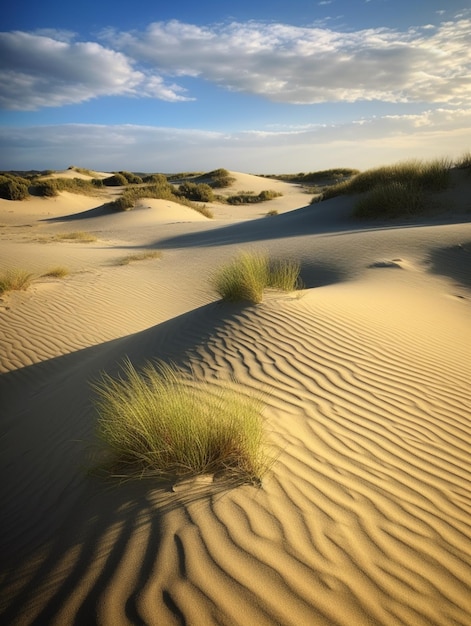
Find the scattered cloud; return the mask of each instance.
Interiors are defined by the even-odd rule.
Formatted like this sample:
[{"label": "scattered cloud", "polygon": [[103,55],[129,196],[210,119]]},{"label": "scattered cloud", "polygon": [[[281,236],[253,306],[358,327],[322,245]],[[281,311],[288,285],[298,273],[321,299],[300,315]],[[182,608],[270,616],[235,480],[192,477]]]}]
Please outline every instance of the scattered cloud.
[{"label": "scattered cloud", "polygon": [[366,119],[358,119],[342,124],[323,124],[229,133],[129,125],[117,125],[113,126],[78,124],[24,128],[0,128],[0,142],[3,148],[0,158],[0,169],[32,169],[41,164],[42,168],[63,169],[72,163],[94,169],[109,171],[123,169],[166,172],[223,167],[230,169],[258,173],[305,171],[343,166],[363,169],[383,163],[389,163],[414,157],[427,159],[442,156],[458,157],[469,149],[471,141],[471,109],[440,108],[413,115],[391,115]]},{"label": "scattered cloud", "polygon": [[436,28],[412,28],[404,32],[386,28],[379,28],[342,32],[318,26],[301,27],[277,23],[248,22],[199,26],[175,21],[151,23],[145,31],[118,32],[110,29],[100,35],[101,42],[75,42],[68,31],[45,31],[38,33],[13,32],[0,34],[0,104],[3,108],[32,110],[47,106],[60,106],[106,95],[122,95],[151,97],[168,101],[188,100],[192,98],[178,82],[184,77],[200,78],[230,90],[250,93],[278,102],[297,104],[367,101],[446,103],[460,105],[471,99],[471,19],[464,17],[444,22]]}]

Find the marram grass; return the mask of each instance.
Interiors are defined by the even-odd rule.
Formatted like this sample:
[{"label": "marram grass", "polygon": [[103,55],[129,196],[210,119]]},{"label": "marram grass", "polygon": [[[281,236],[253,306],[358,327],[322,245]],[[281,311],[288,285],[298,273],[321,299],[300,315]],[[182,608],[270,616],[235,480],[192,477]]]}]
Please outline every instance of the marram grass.
[{"label": "marram grass", "polygon": [[222,299],[228,301],[247,301],[259,304],[263,299],[264,290],[270,288],[285,291],[293,291],[299,287],[299,280],[300,266],[298,262],[289,260],[270,259],[267,254],[256,252],[242,252],[236,258],[213,273],[210,278],[211,285]]},{"label": "marram grass", "polygon": [[184,373],[174,366],[162,363],[148,365],[139,373],[127,359],[124,365],[124,376],[117,378],[104,374],[100,382],[94,386],[97,394],[98,433],[111,453],[111,473],[134,476],[154,476],[167,478],[216,473],[244,482],[259,484],[270,463],[265,447],[262,411],[263,401],[261,396],[249,396],[240,392],[235,384],[213,385]]},{"label": "marram grass", "polygon": [[18,268],[13,268],[0,273],[0,295],[9,291],[19,291],[26,290],[29,286],[33,278],[33,274]]}]

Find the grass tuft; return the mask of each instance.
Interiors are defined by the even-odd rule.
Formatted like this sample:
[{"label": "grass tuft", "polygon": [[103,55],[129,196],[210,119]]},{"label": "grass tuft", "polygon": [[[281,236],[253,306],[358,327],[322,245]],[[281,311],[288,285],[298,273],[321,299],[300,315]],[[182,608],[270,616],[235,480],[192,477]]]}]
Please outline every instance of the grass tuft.
[{"label": "grass tuft", "polygon": [[153,250],[129,255],[122,258],[116,263],[121,266],[127,265],[133,262],[151,259],[160,259],[162,256],[162,251]]},{"label": "grass tuft", "polygon": [[0,274],[0,295],[9,291],[22,291],[27,289],[31,283],[33,276],[32,274],[24,270],[15,268],[5,271]]},{"label": "grass tuft", "polygon": [[70,241],[86,243],[93,242],[97,240],[96,236],[90,233],[83,231],[75,231],[73,232],[57,234],[52,238],[59,241]]},{"label": "grass tuft", "polygon": [[204,474],[219,473],[250,483],[259,484],[270,464],[265,449],[262,412],[263,408],[262,397],[240,393],[235,385],[215,386],[206,381],[199,380],[166,363],[150,364],[140,373],[127,359],[123,368],[125,377],[113,378],[104,373],[100,382],[93,387],[97,393],[98,435],[106,445],[111,455],[109,470],[115,474],[125,473],[135,477],[155,476],[165,478]]},{"label": "grass tuft", "polygon": [[69,269],[63,266],[58,266],[48,270],[46,273],[42,274],[43,277],[46,277],[63,278],[71,273],[70,272]]},{"label": "grass tuft", "polygon": [[262,302],[264,290],[270,288],[286,291],[293,291],[299,287],[300,264],[294,261],[284,260],[270,260],[266,254],[254,252],[242,252],[232,261],[213,273],[210,279],[211,285],[222,299],[228,301],[248,301],[256,304]]}]

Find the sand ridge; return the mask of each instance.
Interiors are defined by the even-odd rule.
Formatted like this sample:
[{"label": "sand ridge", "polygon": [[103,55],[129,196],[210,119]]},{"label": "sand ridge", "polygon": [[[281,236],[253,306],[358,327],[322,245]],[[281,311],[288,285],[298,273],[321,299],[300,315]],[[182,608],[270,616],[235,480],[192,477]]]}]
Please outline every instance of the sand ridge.
[{"label": "sand ridge", "polygon": [[[38,274],[53,263],[70,264],[71,274],[62,280],[38,278],[28,291],[4,295],[0,304],[3,502],[1,619],[4,623],[197,624],[335,625],[394,624],[424,625],[471,624],[469,600],[471,575],[470,411],[471,407],[471,292],[469,282],[471,227],[469,220],[387,226],[354,224],[348,217],[345,199],[335,199],[330,206],[291,206],[297,187],[281,215],[261,219],[259,206],[244,220],[236,208],[211,220],[158,201],[144,201],[137,210],[121,214],[82,214],[94,208],[93,202],[79,207],[62,194],[55,204],[53,221],[44,221],[44,208],[30,227],[23,226],[21,213],[0,231],[2,265],[30,265]],[[261,488],[241,486],[231,489],[206,477],[185,482],[173,489],[148,482],[111,485],[86,472],[96,459],[92,382],[104,371],[116,374],[125,355],[137,366],[157,357],[190,367],[214,386],[235,376],[247,392],[267,390],[266,427],[276,461]],[[219,303],[207,282],[208,273],[243,247],[300,259],[305,289],[293,294],[269,293],[260,306]],[[77,227],[97,235],[95,243],[42,242],[34,240]],[[123,255],[160,248],[163,257],[118,266]],[[269,189],[271,180],[257,182]]]}]

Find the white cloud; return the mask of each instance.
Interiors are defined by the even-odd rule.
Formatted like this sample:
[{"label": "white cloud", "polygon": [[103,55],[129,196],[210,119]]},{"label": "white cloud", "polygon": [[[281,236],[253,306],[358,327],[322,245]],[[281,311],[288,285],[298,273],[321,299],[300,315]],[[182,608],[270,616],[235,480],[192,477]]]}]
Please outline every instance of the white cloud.
[{"label": "white cloud", "polygon": [[253,22],[208,26],[197,26],[176,21],[152,23],[144,32],[108,32],[103,35],[109,44],[164,74],[178,76],[198,76],[227,88],[260,95],[275,101],[308,104],[332,101],[378,100],[396,102],[461,103],[471,98],[471,45],[471,20],[465,18],[446,22],[435,29],[411,29],[405,32],[384,28],[369,29],[352,32],[339,32],[325,28]]},{"label": "white cloud", "polygon": [[458,109],[441,108],[414,115],[392,115],[369,119],[360,119],[339,125],[328,124],[280,129],[270,131],[253,129],[244,132],[230,133],[130,125],[108,126],[84,124],[10,129],[0,127],[0,142],[3,148],[0,154],[0,169],[61,169],[74,164],[95,169],[109,171],[124,169],[138,171],[157,171],[164,172],[214,169],[218,167],[257,173],[309,171],[343,166],[363,169],[377,165],[411,158],[458,157],[470,148],[471,142],[471,109]]},{"label": "white cloud", "polygon": [[95,42],[71,42],[71,34],[54,31],[56,37],[20,32],[0,33],[0,106],[5,109],[30,110],[48,106],[61,106],[66,104],[82,102],[99,96],[116,95],[146,95],[170,101],[187,99],[182,95],[183,89],[175,85],[166,85],[161,77],[135,70],[132,63],[123,53],[105,47]]},{"label": "white cloud", "polygon": [[70,32],[50,30],[35,33],[13,32],[0,34],[0,107],[12,109],[32,109],[76,103],[107,95],[148,96],[168,101],[179,101],[191,99],[178,81],[183,77],[198,77],[228,89],[258,95],[277,102],[300,104],[343,101],[348,102],[378,100],[392,102],[420,102],[462,105],[471,99],[471,20],[464,15],[459,19],[444,22],[436,28],[422,27],[402,32],[386,28],[342,32],[318,26],[301,27],[277,23],[248,22],[200,26],[173,21],[152,23],[144,32],[117,32],[109,29],[100,36],[106,47],[96,42],[74,42]]}]

